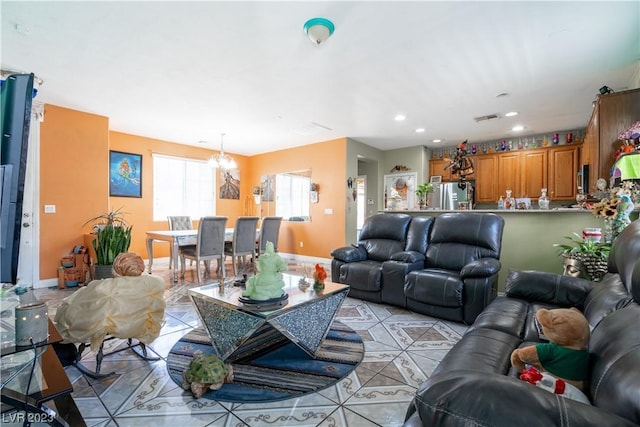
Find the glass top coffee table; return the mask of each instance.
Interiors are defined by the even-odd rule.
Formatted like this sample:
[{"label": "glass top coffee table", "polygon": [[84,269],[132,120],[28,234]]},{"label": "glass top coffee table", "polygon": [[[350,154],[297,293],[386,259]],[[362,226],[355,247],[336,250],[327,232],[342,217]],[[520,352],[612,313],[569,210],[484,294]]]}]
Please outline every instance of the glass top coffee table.
[{"label": "glass top coffee table", "polygon": [[284,292],[289,296],[282,306],[268,309],[258,309],[239,301],[244,288],[226,285],[222,290],[217,283],[190,289],[189,295],[196,310],[209,335],[213,346],[223,360],[232,362],[259,351],[263,351],[288,342],[294,343],[312,357],[316,354],[349,290],[349,286],[341,284],[325,281],[325,290],[318,292],[313,291],[311,287],[302,291],[298,286],[299,276],[284,274],[285,285]]}]

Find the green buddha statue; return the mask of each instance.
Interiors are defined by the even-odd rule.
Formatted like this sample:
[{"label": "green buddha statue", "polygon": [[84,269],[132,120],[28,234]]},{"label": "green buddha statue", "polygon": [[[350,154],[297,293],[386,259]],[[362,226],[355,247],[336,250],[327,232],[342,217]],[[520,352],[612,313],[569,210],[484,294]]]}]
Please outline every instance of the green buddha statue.
[{"label": "green buddha statue", "polygon": [[278,298],[283,295],[284,282],[282,274],[282,271],[286,270],[287,265],[278,254],[275,253],[273,242],[267,242],[265,252],[258,258],[257,274],[247,280],[246,289],[242,295],[253,300],[262,301]]}]

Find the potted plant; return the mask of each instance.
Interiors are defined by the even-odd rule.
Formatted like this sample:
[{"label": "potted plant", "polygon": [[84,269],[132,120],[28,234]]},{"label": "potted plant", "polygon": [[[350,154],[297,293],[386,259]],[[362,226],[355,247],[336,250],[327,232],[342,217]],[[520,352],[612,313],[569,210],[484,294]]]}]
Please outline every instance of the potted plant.
[{"label": "potted plant", "polygon": [[434,191],[433,185],[428,182],[424,182],[418,186],[415,192],[418,197],[420,209],[424,209],[427,205],[427,198],[428,194]]},{"label": "potted plant", "polygon": [[579,261],[585,269],[591,280],[597,281],[601,279],[603,275],[607,272],[607,263],[611,247],[610,243],[599,242],[589,239],[584,239],[576,233],[573,233],[573,236],[566,236],[564,237],[572,243],[568,244],[554,244],[558,249],[558,254],[563,256],[563,264],[567,265],[567,261],[571,259]]},{"label": "potted plant", "polygon": [[123,252],[127,252],[130,247],[132,226],[128,225],[120,208],[114,211],[110,211],[99,215],[89,220],[84,224],[93,223],[93,232],[96,236],[92,243],[94,249],[96,254],[96,264],[94,267],[94,277],[97,279],[112,277],[112,265],[117,255]]}]

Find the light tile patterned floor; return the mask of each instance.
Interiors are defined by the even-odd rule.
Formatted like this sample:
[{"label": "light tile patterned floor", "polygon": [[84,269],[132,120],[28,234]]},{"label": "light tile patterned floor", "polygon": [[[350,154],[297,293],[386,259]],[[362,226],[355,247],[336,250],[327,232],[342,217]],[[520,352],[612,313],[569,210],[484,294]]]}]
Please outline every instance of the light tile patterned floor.
[{"label": "light tile patterned floor", "polygon": [[[187,296],[188,289],[198,286],[195,271],[188,271],[184,279],[174,284],[171,280],[167,261],[154,261],[154,273],[164,278],[166,283],[166,322],[159,338],[149,347],[163,359],[156,362],[143,361],[125,350],[105,357],[101,372],[117,372],[114,376],[99,380],[86,377],[73,367],[65,368],[74,386],[73,396],[88,426],[274,426],[311,426],[334,427],[398,426],[403,424],[406,410],[417,388],[431,373],[446,353],[460,338],[467,328],[463,325],[432,318],[394,307],[347,298],[337,317],[361,336],[365,344],[365,356],[361,364],[343,380],[320,392],[293,399],[261,404],[239,404],[194,398],[171,380],[166,369],[165,360],[171,348],[180,337],[201,324]],[[52,289],[34,290],[36,297],[48,303],[52,319],[61,300],[76,289]],[[88,367],[95,366],[94,353],[87,353],[82,360]],[[289,273],[303,272],[303,266],[289,261]],[[122,340],[108,341],[108,351],[123,346]],[[208,283],[217,280],[215,276]]]}]

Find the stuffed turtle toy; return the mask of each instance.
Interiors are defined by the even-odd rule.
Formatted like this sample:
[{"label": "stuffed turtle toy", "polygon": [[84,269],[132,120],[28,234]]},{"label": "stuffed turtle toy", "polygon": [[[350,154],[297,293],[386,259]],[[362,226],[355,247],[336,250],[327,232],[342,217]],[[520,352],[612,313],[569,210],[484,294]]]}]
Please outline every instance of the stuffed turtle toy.
[{"label": "stuffed turtle toy", "polygon": [[183,382],[182,387],[186,390],[191,390],[195,398],[199,398],[208,390],[217,390],[221,388],[223,384],[233,381],[233,370],[231,364],[225,364],[217,355],[206,355],[201,352],[197,352],[192,359],[188,367],[183,373]]}]

